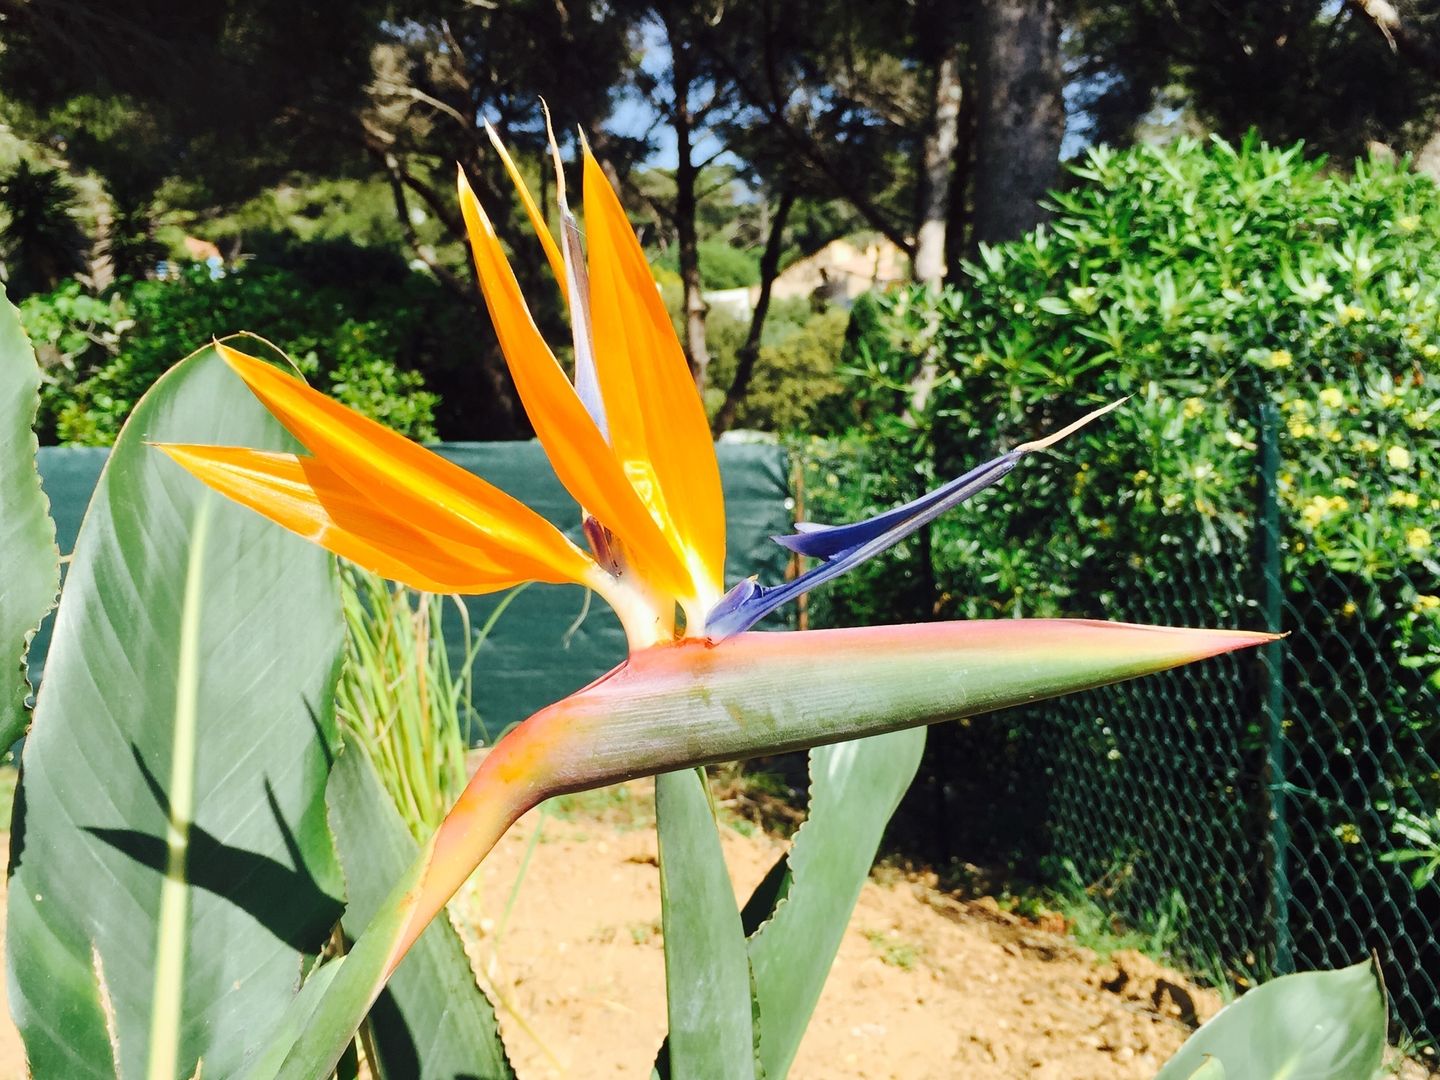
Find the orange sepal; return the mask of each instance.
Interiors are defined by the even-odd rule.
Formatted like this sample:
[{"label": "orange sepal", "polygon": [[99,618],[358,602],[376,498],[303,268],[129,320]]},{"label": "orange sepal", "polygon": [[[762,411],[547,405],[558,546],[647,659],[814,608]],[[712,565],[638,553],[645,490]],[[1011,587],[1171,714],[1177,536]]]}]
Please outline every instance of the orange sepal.
[{"label": "orange sepal", "polygon": [[559,582],[575,580],[575,576],[516,551],[473,548],[429,535],[384,509],[314,458],[238,447],[158,443],[157,447],[216,492],[257,512],[290,531],[362,567],[412,587],[429,592],[485,593],[532,580]]},{"label": "orange sepal", "polygon": [[314,456],[315,461],[393,516],[404,520],[411,528],[438,541],[484,552],[526,552],[532,566],[552,568],[535,580],[584,581],[594,562],[543,517],[501,490],[378,423],[334,401],[269,364],[217,342],[217,352],[296,439]]},{"label": "orange sepal", "polygon": [[695,583],[716,598],[723,589],[725,542],[724,508],[718,466],[704,408],[642,249],[607,178],[588,150],[584,158],[584,200],[596,364],[614,450],[664,525],[670,540],[701,579]]},{"label": "orange sepal", "polygon": [[568,282],[562,254],[550,231],[544,215],[534,200],[517,165],[493,128],[487,121],[484,126],[493,148],[498,153],[540,243],[563,296],[568,300]]},{"label": "orange sepal", "polygon": [[487,307],[521,400],[558,478],[579,503],[626,543],[636,571],[673,596],[686,596],[691,592],[689,572],[637,494],[534,323],[494,230],[462,173],[459,180],[460,201]]}]

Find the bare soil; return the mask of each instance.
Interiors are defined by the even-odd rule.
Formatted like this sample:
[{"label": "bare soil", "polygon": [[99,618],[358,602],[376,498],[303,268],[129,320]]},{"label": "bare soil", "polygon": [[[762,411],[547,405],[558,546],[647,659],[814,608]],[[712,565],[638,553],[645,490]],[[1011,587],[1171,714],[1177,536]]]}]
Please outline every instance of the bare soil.
[{"label": "bare soil", "polygon": [[[1003,911],[992,899],[962,900],[937,890],[932,877],[888,873],[867,882],[791,1075],[796,1080],[1011,1078],[1050,1080],[1149,1080],[1193,1028],[1220,1008],[1220,997],[1136,952],[1117,952],[1104,962],[1065,936],[1062,919],[1041,925]],[[583,798],[558,811],[531,813],[509,833],[452,905],[452,916],[500,1013],[504,1035],[520,1079],[645,1077],[665,1031],[664,976],[657,857],[648,784]],[[723,847],[738,896],[743,899],[784,849],[786,843],[741,823],[723,830]],[[23,1049],[6,1011],[0,1011],[0,1080],[23,1080]]]},{"label": "bare soil", "polygon": [[[1003,911],[993,900],[962,901],[935,890],[933,879],[892,874],[866,885],[791,1075],[796,1080],[1004,1078],[1025,1077],[1058,1080],[1151,1078],[1193,1028],[1220,1008],[1219,996],[1135,952],[1117,952],[1105,963],[1063,935],[1063,922],[1046,929]],[[645,1077],[665,1031],[664,975],[656,844],[653,830],[625,811],[596,813],[593,805],[563,819],[532,814],[514,828],[483,866],[454,909],[456,922],[500,1009],[503,1032],[521,1080],[573,1077]],[[722,843],[739,899],[746,897],[786,846],[782,840],[726,828]],[[541,831],[522,879],[519,874],[538,827]],[[517,888],[512,916],[505,924],[503,912]]]}]

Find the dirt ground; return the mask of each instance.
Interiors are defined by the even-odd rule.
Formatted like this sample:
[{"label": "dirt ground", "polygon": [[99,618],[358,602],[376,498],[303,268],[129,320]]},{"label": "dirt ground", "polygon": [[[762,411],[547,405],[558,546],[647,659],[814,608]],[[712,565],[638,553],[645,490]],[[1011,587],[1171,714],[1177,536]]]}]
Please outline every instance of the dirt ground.
[{"label": "dirt ground", "polygon": [[[932,883],[890,875],[890,883],[867,883],[791,1075],[796,1080],[1006,1078],[1053,1080],[1117,1080],[1152,1077],[1192,1028],[1220,1007],[1220,998],[1134,952],[1116,953],[1107,965],[1066,938],[1003,912],[990,900],[960,902],[934,890]],[[457,920],[477,967],[488,977],[501,1008],[502,1028],[521,1080],[573,1077],[645,1077],[665,1029],[664,976],[655,836],[643,821],[591,809],[565,817],[531,815],[511,831],[467,888]],[[781,840],[726,828],[722,844],[742,901],[785,847]],[[500,922],[537,828],[541,828],[507,925]]]},{"label": "dirt ground", "polygon": [[[961,901],[938,891],[925,878],[888,873],[867,883],[791,1075],[796,1080],[928,1080],[1026,1078],[1042,1080],[1126,1080],[1152,1077],[1192,1028],[1219,1008],[1220,998],[1134,952],[1118,952],[1105,963],[1064,936],[1062,926],[1041,927],[1004,912],[991,900]],[[562,810],[530,814],[507,835],[451,909],[473,960],[498,1001],[503,1031],[520,1079],[646,1077],[665,1028],[664,975],[656,849],[648,793],[642,785],[623,794],[591,796]],[[742,825],[724,830],[723,845],[739,897],[745,897],[784,848],[784,842]],[[0,1080],[23,1080],[23,1049],[6,1011],[0,1011]]]}]

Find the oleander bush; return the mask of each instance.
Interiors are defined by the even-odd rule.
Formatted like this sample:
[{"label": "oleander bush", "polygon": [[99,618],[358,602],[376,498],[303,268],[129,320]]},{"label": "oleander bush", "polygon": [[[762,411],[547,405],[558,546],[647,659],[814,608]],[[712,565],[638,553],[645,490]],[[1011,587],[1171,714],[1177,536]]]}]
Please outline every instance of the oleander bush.
[{"label": "oleander bush", "polygon": [[246,323],[287,351],[310,379],[342,401],[416,439],[434,439],[439,396],[428,388],[422,370],[446,359],[467,336],[458,326],[446,341],[445,326],[454,306],[434,283],[403,268],[365,286],[357,275],[348,283],[320,280],[302,266],[256,260],[215,275],[205,266],[191,266],[172,279],[122,280],[98,296],[72,278],[50,292],[30,296],[20,304],[25,329],[34,341],[45,377],[39,425],[42,441],[76,445],[109,445],[140,396],[193,342],[228,332],[233,325]]},{"label": "oleander bush", "polygon": [[[1219,140],[1090,152],[1054,199],[1052,223],[1012,243],[982,249],[954,288],[901,290],[872,300],[854,319],[844,369],[864,422],[855,444],[811,453],[806,498],[816,519],[843,518],[924,489],[1101,402],[1131,394],[1129,404],[1065,444],[1049,461],[934,524],[929,534],[818,597],[811,610],[819,621],[1063,614],[1179,622],[1201,615],[1222,625],[1263,626],[1277,614],[1287,640],[1280,687],[1296,907],[1329,911],[1297,929],[1297,949],[1370,948],[1379,927],[1407,949],[1439,906],[1433,888],[1415,888],[1387,852],[1416,849],[1413,822],[1430,820],[1440,802],[1440,290],[1440,190],[1401,161],[1366,160],[1343,166],[1251,140],[1234,145]],[[1245,726],[1244,790],[1262,794],[1268,773],[1261,665],[1217,708]],[[985,813],[998,797],[991,788],[966,794],[950,817],[978,823],[961,844],[1035,850],[1023,812]],[[1010,728],[966,733],[972,759],[1001,763],[986,781],[1023,794],[1036,751]],[[1104,764],[1120,783],[1135,780],[1140,764],[1119,759]],[[1278,611],[1267,612],[1266,565],[1279,586]],[[1370,899],[1344,901],[1333,883],[1344,879]],[[1203,747],[1211,736],[1199,728],[1186,741]],[[1267,507],[1276,541],[1267,559]]]}]

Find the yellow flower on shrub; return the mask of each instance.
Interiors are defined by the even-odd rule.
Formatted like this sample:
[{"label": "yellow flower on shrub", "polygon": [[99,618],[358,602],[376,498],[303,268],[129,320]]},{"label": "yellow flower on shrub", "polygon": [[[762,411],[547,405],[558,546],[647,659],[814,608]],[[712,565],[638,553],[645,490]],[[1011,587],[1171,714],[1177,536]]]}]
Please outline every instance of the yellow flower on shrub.
[{"label": "yellow flower on shrub", "polygon": [[1420,499],[1417,493],[1408,491],[1391,491],[1386,498],[1386,502],[1389,506],[1408,509],[1418,508]]},{"label": "yellow flower on shrub", "polygon": [[1313,528],[1334,513],[1346,511],[1349,507],[1349,501],[1342,496],[1330,496],[1316,495],[1309,500],[1301,511],[1301,518],[1309,527]]},{"label": "yellow flower on shrub", "polygon": [[1412,463],[1412,456],[1407,448],[1397,445],[1393,445],[1386,450],[1386,461],[1392,469],[1401,470],[1409,469]]},{"label": "yellow flower on shrub", "polygon": [[1266,358],[1266,362],[1269,367],[1273,369],[1280,369],[1290,367],[1293,362],[1293,357],[1289,350],[1283,349],[1278,349],[1270,352]]},{"label": "yellow flower on shrub", "polygon": [[1199,398],[1193,397],[1185,400],[1182,411],[1184,419],[1192,419],[1202,414],[1205,410],[1205,403]]},{"label": "yellow flower on shrub", "polygon": [[1416,599],[1413,606],[1415,611],[1420,612],[1440,609],[1440,596],[1429,594],[1420,594]]},{"label": "yellow flower on shrub", "polygon": [[1320,391],[1319,395],[1319,399],[1322,405],[1332,409],[1337,409],[1343,406],[1345,401],[1343,392],[1336,388],[1332,387],[1328,387]]},{"label": "yellow flower on shrub", "polygon": [[1432,543],[1432,535],[1427,529],[1420,527],[1413,527],[1405,532],[1405,544],[1410,550],[1418,552],[1428,550]]}]

